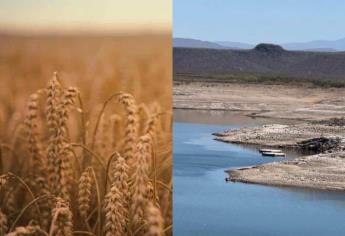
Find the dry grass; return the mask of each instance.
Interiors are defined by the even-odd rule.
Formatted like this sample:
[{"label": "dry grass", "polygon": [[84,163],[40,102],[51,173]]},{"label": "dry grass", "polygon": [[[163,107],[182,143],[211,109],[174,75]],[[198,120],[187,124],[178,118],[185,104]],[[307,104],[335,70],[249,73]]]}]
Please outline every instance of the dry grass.
[{"label": "dry grass", "polygon": [[4,36],[0,37],[0,78],[2,86],[0,90],[0,137],[1,141],[0,158],[0,236],[5,234],[14,235],[123,235],[127,236],[142,235],[171,235],[172,224],[171,137],[171,64],[170,36],[109,37],[24,37]]}]

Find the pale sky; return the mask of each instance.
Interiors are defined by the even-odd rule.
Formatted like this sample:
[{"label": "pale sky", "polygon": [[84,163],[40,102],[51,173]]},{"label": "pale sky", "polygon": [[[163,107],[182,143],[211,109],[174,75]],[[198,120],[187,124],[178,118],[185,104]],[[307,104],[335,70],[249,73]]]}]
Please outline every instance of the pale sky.
[{"label": "pale sky", "polygon": [[34,32],[46,31],[92,31],[109,32],[123,31],[170,30],[172,19],[172,0],[0,0],[0,27],[5,29]]},{"label": "pale sky", "polygon": [[335,40],[345,37],[344,25],[345,21],[345,0],[174,0],[174,12],[173,31],[174,37],[178,37],[191,38],[210,41],[235,41],[256,44],[262,42],[282,43],[293,42],[300,42],[316,40]]}]

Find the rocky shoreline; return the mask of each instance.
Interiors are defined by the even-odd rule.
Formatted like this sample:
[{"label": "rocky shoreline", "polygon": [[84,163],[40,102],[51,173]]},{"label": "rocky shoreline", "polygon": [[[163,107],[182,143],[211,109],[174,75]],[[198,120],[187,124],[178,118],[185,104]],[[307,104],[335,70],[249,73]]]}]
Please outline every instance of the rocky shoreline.
[{"label": "rocky shoreline", "polygon": [[318,189],[322,190],[343,191],[345,190],[345,152],[339,153],[325,154],[310,156],[286,161],[269,163],[269,164],[258,165],[253,167],[236,169],[232,170],[227,170],[228,173],[232,182],[240,182],[275,186],[286,187],[298,187]]},{"label": "rocky shoreline", "polygon": [[249,117],[260,118],[270,118],[296,120],[304,121],[317,120],[324,120],[332,118],[345,116],[345,105],[344,88],[323,88],[310,86],[282,85],[231,83],[222,83],[200,82],[175,82],[173,88],[173,108],[178,109],[209,110],[226,111],[240,111]]},{"label": "rocky shoreline", "polygon": [[334,125],[334,123],[325,121],[316,123],[310,122],[292,125],[282,125],[278,124],[264,125],[259,127],[236,129],[214,134],[216,140],[230,143],[245,144],[252,144],[265,147],[294,148],[304,150],[312,150],[320,154],[301,157],[299,158],[259,165],[251,167],[227,170],[230,181],[236,182],[250,183],[277,186],[310,188],[324,190],[341,191],[345,190],[345,127],[337,120],[338,125]]},{"label": "rocky shoreline", "polygon": [[341,146],[342,140],[345,139],[345,126],[335,126],[323,123],[306,122],[307,123],[291,124],[293,125],[272,124],[264,125],[257,127],[253,127],[229,130],[212,134],[216,136],[215,140],[231,143],[258,145],[263,147],[282,148],[300,148],[304,149],[313,148],[311,145],[320,145],[318,150],[314,150],[319,152],[327,151],[331,151]]}]

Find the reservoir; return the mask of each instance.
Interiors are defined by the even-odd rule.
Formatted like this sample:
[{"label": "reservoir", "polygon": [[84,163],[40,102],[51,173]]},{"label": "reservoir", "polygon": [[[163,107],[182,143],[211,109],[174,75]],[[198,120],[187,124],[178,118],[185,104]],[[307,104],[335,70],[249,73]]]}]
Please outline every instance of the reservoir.
[{"label": "reservoir", "polygon": [[[345,235],[345,193],[308,190],[299,188],[282,188],[250,184],[224,182],[227,175],[224,171],[231,168],[242,167],[282,160],[276,157],[264,157],[253,147],[248,147],[224,143],[213,140],[212,133],[229,129],[259,125],[274,122],[266,119],[253,119],[246,116],[224,112],[206,112],[182,110],[176,110],[174,114],[174,157],[173,161],[174,187],[174,205],[173,209],[174,235],[181,236],[232,236],[297,236],[301,235],[326,236],[340,236]],[[287,153],[287,158],[293,158],[299,155],[295,153]]]}]

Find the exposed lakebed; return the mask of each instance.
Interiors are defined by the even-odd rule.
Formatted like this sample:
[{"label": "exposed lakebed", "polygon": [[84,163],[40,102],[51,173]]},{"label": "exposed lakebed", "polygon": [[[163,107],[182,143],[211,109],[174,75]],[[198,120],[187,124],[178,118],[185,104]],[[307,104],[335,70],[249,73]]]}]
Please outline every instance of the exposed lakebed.
[{"label": "exposed lakebed", "polygon": [[[174,137],[174,235],[182,236],[197,235],[234,235],[238,236],[253,235],[278,235],[282,236],[289,235],[345,235],[345,226],[343,222],[345,218],[345,193],[307,190],[292,188],[280,188],[250,184],[234,183],[227,183],[223,180],[228,176],[224,171],[230,168],[248,166],[282,160],[278,158],[263,157],[252,147],[247,147],[224,143],[213,140],[212,133],[232,128],[257,125],[272,122],[262,119],[256,120],[238,115],[233,116],[225,113],[194,113],[190,111],[175,111]],[[213,117],[219,124],[205,124],[205,120],[211,121]],[[297,154],[288,152],[288,159]],[[227,125],[222,125],[225,121],[229,121]],[[194,122],[185,124],[183,121]]]}]

